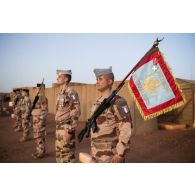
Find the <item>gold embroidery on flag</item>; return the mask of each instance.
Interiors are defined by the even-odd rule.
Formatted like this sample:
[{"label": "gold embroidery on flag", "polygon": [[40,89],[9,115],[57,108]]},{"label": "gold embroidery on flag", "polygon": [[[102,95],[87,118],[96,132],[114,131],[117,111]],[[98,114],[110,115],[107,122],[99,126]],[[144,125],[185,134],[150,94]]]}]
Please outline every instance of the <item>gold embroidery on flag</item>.
[{"label": "gold embroidery on flag", "polygon": [[[161,54],[162,57],[168,69],[172,76],[177,87],[178,88],[183,99],[183,100],[168,107],[151,114],[150,114],[146,116],[145,116],[143,111],[142,110],[142,109],[135,96],[130,86],[129,82],[128,81],[128,86],[130,93],[134,100],[141,115],[144,119],[144,120],[148,120],[158,116],[167,112],[169,112],[174,109],[179,108],[179,107],[184,105],[186,102],[186,100],[178,83],[173,76],[170,68],[164,58],[163,54],[160,51],[159,55]],[[164,83],[164,87],[166,88],[169,86],[165,85],[165,82],[162,83]],[[143,89],[143,88],[139,86],[141,89],[142,91]],[[133,76],[135,76],[134,74]],[[143,97],[142,98],[143,100]]]}]

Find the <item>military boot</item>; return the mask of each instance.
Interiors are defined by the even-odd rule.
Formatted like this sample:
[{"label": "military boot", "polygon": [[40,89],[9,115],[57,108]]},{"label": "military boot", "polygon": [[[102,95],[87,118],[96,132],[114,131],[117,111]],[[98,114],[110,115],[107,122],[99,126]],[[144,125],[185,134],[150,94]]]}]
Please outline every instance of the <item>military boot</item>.
[{"label": "military boot", "polygon": [[43,158],[45,154],[45,150],[41,153],[37,153],[39,152],[32,153],[32,157],[35,159],[38,159]]},{"label": "military boot", "polygon": [[14,129],[14,132],[21,132],[22,130],[22,128],[20,127],[18,127]]},{"label": "military boot", "polygon": [[19,139],[19,143],[20,141],[21,143],[24,142],[31,140],[28,138],[30,137],[22,137]]},{"label": "military boot", "polygon": [[15,129],[16,127],[17,129],[17,124],[14,124],[12,127]]}]

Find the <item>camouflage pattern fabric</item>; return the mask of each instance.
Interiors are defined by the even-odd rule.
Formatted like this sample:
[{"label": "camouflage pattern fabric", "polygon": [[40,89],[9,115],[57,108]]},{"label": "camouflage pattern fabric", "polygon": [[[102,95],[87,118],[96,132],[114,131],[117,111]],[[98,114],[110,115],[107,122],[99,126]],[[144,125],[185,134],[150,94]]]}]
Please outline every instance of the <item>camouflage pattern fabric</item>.
[{"label": "camouflage pattern fabric", "polygon": [[[104,163],[109,163],[111,162],[114,155],[119,155],[123,160],[124,163],[125,159],[125,154],[127,150],[129,147],[131,132],[131,122],[132,124],[130,112],[127,103],[123,97],[117,96],[117,97],[112,105],[101,114],[97,119],[97,123],[98,131],[94,133],[92,131],[91,134],[91,154],[95,162]],[[102,97],[101,97],[97,99],[95,103],[92,107],[92,114],[93,114],[97,107],[100,105],[104,98]]]},{"label": "camouflage pattern fabric", "polygon": [[[55,144],[56,152],[56,161],[62,163],[67,162],[75,162],[75,154],[74,156],[75,150],[75,131],[78,124],[78,120],[80,115],[80,104],[78,95],[76,91],[70,87],[66,87],[68,88],[65,90],[61,90],[57,97],[56,106],[56,114],[55,118],[56,122],[56,140]],[[67,132],[70,136],[70,143],[66,143],[66,136]]]},{"label": "camouflage pattern fabric", "polygon": [[44,154],[46,150],[45,148],[45,144],[46,126],[46,120],[48,112],[48,100],[45,96],[44,98],[40,97],[35,106],[35,107],[32,112],[33,120],[33,135],[35,142],[36,147],[36,151],[35,153],[39,156],[43,155]]},{"label": "camouflage pattern fabric", "polygon": [[27,137],[29,136],[30,124],[30,117],[31,105],[31,101],[29,97],[27,96],[25,96],[21,99],[20,104],[20,108],[22,115],[22,123],[23,133],[23,137]]},{"label": "camouflage pattern fabric", "polygon": [[75,133],[74,130],[71,134],[71,138],[69,143],[67,143],[65,138],[66,136],[66,131],[69,131],[71,128],[71,126],[66,124],[62,125],[61,125],[57,123],[56,128],[56,141],[55,145],[56,149],[56,162],[61,163],[68,163],[68,162],[72,163],[76,162],[75,159]]},{"label": "camouflage pattern fabric", "polygon": [[18,94],[16,94],[13,98],[13,111],[15,118],[14,117],[15,122],[14,127],[20,129],[22,128],[22,116],[20,107],[22,96]]}]

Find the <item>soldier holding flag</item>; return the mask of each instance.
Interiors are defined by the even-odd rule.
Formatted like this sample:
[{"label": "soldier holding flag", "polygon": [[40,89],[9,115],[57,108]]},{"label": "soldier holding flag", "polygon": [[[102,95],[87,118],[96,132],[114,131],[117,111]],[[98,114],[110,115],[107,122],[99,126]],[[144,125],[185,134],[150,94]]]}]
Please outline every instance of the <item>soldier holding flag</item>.
[{"label": "soldier holding flag", "polygon": [[[92,157],[95,162],[103,163],[110,162],[116,163],[125,162],[125,156],[126,152],[129,147],[130,138],[131,134],[131,119],[130,112],[129,108],[125,99],[117,95],[112,103],[111,101],[111,106],[104,111],[104,112],[100,114],[96,121],[97,123],[97,132],[91,132],[91,153]],[[108,69],[94,69],[94,74],[95,72],[97,83],[96,81],[97,88],[101,95],[95,102],[92,107],[92,114],[100,105],[104,99],[109,97],[112,92],[112,87],[114,80],[114,75],[110,66]]]},{"label": "soldier holding flag", "polygon": [[[117,94],[124,85],[126,80],[130,75],[129,85],[130,91],[135,100],[142,115],[146,120],[167,112],[173,109],[177,108],[185,103],[185,99],[178,84],[175,81],[157,45],[164,39],[160,40],[157,38],[152,47],[129,72],[120,83],[116,89],[111,92],[111,87],[113,83],[114,79],[111,68],[107,69],[95,69],[94,72],[97,78],[97,88],[101,93],[101,97],[97,99],[92,109],[92,115],[87,121],[84,129],[78,134],[78,141],[81,142],[85,135],[88,138],[91,132],[91,153],[94,159],[86,158],[88,162],[122,162],[124,157],[125,147],[126,146],[131,134],[128,130],[128,124],[131,121],[128,113],[128,107],[123,99],[118,98]],[[116,115],[108,113],[109,109],[114,114],[114,110],[121,115]],[[79,155],[81,160],[85,160],[84,155]],[[114,109],[114,104],[118,105],[115,107],[119,110]],[[119,122],[119,125],[115,124]]]}]

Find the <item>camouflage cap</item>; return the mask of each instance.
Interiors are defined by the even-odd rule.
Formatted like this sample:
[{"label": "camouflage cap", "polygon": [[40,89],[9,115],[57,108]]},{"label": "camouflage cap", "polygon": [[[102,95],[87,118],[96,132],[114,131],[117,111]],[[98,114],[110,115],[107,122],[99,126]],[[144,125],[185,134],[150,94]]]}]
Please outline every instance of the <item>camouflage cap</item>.
[{"label": "camouflage cap", "polygon": [[106,75],[114,72],[112,72],[112,67],[110,66],[109,68],[105,69],[94,69],[95,76],[98,77],[104,75]]},{"label": "camouflage cap", "polygon": [[65,74],[66,75],[71,75],[72,73],[72,71],[70,70],[56,70],[56,74],[59,75]]}]

